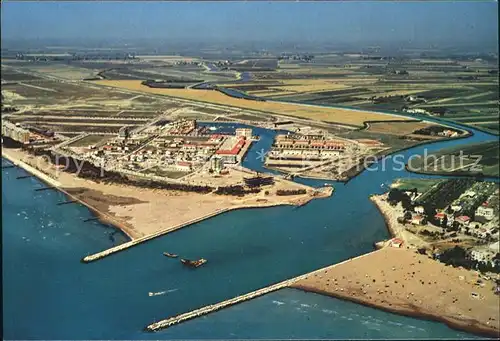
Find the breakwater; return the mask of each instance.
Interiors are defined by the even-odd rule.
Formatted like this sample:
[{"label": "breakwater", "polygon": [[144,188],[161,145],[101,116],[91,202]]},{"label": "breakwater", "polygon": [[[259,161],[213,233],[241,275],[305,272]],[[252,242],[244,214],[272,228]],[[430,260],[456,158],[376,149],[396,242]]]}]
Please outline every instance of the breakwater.
[{"label": "breakwater", "polygon": [[164,229],[152,234],[141,237],[119,245],[109,249],[84,257],[81,261],[87,263],[95,261],[110,255],[127,249],[142,243],[169,233],[211,217],[230,210],[231,209],[222,209],[208,215],[200,217],[178,225]]},{"label": "breakwater", "polygon": [[217,311],[222,309],[269,293],[286,287],[289,287],[299,281],[307,278],[317,273],[322,272],[333,267],[339,266],[350,261],[368,256],[374,253],[382,251],[380,250],[376,250],[369,253],[358,256],[336,264],[327,266],[309,273],[292,278],[236,297],[214,304],[210,305],[185,313],[168,318],[151,324],[146,327],[144,330],[152,332],[167,328],[173,325],[204,315]]},{"label": "breakwater", "polygon": [[[199,217],[177,225],[160,230],[152,234],[137,238],[114,247],[85,257],[80,260],[84,263],[89,263],[100,259],[121,251],[123,251],[137,245],[156,238],[178,230],[226,212],[239,209],[245,209],[269,207],[287,205],[294,205],[289,203],[273,203],[269,204],[263,203],[265,204],[245,205],[240,205],[228,208],[220,209],[204,216]],[[304,205],[304,203],[300,203],[300,205]]]}]

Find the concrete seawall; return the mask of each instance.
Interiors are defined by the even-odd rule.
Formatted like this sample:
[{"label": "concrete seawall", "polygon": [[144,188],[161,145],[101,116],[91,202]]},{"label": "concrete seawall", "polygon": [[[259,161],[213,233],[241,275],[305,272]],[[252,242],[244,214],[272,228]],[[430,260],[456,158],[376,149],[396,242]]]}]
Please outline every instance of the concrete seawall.
[{"label": "concrete seawall", "polygon": [[167,328],[171,326],[182,322],[191,319],[225,308],[229,306],[243,302],[266,294],[292,285],[301,280],[306,279],[310,276],[315,274],[351,261],[354,259],[362,258],[382,250],[378,250],[332,265],[327,266],[309,273],[271,285],[254,291],[249,293],[232,298],[225,301],[210,305],[185,313],[168,318],[151,324],[144,329],[152,332]]}]

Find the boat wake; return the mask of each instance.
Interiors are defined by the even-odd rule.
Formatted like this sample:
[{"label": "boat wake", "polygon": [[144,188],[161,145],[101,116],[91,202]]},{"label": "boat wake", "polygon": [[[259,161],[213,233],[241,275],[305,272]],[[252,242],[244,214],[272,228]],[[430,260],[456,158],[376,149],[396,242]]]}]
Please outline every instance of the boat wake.
[{"label": "boat wake", "polygon": [[174,288],[176,289],[171,289],[163,291],[157,292],[149,292],[148,295],[149,296],[151,297],[154,296],[164,295],[168,293],[174,292],[178,290],[178,288]]}]

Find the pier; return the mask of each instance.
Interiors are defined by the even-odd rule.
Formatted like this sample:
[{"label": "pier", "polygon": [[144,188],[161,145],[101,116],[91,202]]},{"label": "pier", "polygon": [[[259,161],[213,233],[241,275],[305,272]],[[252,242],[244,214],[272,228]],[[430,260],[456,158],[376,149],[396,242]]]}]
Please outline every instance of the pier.
[{"label": "pier", "polygon": [[252,299],[283,288],[291,286],[300,280],[307,279],[308,277],[340,265],[351,261],[354,259],[365,257],[381,250],[377,250],[366,254],[340,262],[336,264],[327,266],[309,273],[271,285],[246,294],[235,297],[222,302],[210,305],[185,313],[168,318],[151,324],[146,327],[145,331],[153,332],[164,329],[187,320],[195,318],[227,307],[236,304]]}]

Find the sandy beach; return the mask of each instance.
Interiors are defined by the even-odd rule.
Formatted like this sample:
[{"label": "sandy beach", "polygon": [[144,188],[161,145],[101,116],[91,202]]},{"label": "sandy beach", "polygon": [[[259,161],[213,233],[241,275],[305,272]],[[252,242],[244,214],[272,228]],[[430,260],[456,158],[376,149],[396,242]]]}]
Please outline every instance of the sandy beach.
[{"label": "sandy beach", "polygon": [[482,278],[479,272],[448,266],[416,252],[416,248],[427,245],[425,241],[405,229],[403,225],[397,222],[397,216],[402,215],[397,208],[390,206],[385,200],[385,195],[372,195],[371,199],[384,216],[388,229],[392,236],[403,240],[405,246],[401,248],[390,247],[388,242],[378,243],[382,249],[330,267],[321,273],[314,273],[292,286],[296,288],[352,301],[379,309],[410,316],[424,318],[443,322],[453,328],[487,336],[500,337],[500,296],[494,294],[494,280],[482,280],[483,284],[478,285],[477,280]]},{"label": "sandy beach", "polygon": [[[166,232],[170,229],[176,229],[180,226],[219,213],[240,208],[267,207],[281,205],[302,205],[315,198],[327,197],[331,195],[332,191],[327,189],[316,193],[312,188],[281,179],[277,179],[275,185],[266,187],[261,193],[249,194],[243,197],[175,191],[169,190],[150,189],[118,184],[104,184],[80,178],[68,173],[57,170],[54,166],[42,158],[30,155],[20,150],[3,148],[2,156],[10,160],[55,186],[72,198],[78,200],[88,207],[103,221],[119,228],[127,234],[132,240],[141,238],[161,231]],[[277,189],[292,189],[303,188],[307,190],[307,194],[287,196],[277,196],[275,193]]]},{"label": "sandy beach", "polygon": [[485,286],[475,285],[480,273],[459,268],[454,268],[433,260],[412,250],[387,247],[365,256],[332,266],[321,273],[315,273],[296,283],[292,287],[348,300],[392,312],[415,317],[420,317],[440,321],[454,328],[489,336],[498,337],[500,330],[500,296],[494,294],[491,281],[484,281]]},{"label": "sandy beach", "polygon": [[401,239],[404,241],[405,245],[411,248],[418,248],[424,246],[428,246],[428,243],[413,233],[406,230],[405,226],[397,221],[397,217],[402,216],[404,213],[401,205],[393,207],[386,201],[385,202],[386,194],[382,195],[372,195],[370,199],[377,207],[384,217],[387,227],[392,237],[396,237]]}]

